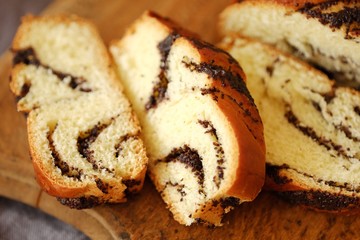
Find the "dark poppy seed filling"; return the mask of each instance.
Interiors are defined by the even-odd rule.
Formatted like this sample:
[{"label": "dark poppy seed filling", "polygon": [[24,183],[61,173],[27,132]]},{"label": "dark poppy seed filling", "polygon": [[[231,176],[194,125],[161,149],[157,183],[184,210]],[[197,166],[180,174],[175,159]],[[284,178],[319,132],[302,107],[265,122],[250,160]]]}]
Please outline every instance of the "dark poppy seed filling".
[{"label": "dark poppy seed filling", "polygon": [[227,197],[222,199],[221,198],[220,204],[223,209],[225,209],[229,207],[233,208],[240,205],[240,199],[239,199],[235,197]]},{"label": "dark poppy seed filling", "polygon": [[[212,88],[202,88],[200,89],[201,93],[201,95],[209,95],[211,96],[213,100],[217,102],[220,99],[218,98],[224,99],[225,97],[227,98],[236,104],[241,110],[242,111],[238,110],[238,113],[243,115],[245,117],[249,117],[252,121],[254,123],[261,124],[261,123],[260,119],[254,118],[252,115],[250,110],[245,108],[243,103],[242,102],[238,102],[236,99],[231,96],[224,93],[218,89],[214,87],[210,87]],[[252,129],[252,127],[251,129],[245,121],[244,123],[245,125],[254,138],[255,139],[257,139],[257,137],[254,133]]]},{"label": "dark poppy seed filling", "polygon": [[272,77],[274,70],[274,65],[270,65],[266,67],[266,71],[270,78],[271,77]]},{"label": "dark poppy seed filling", "polygon": [[37,67],[42,65],[37,57],[35,52],[33,48],[32,47],[24,49],[13,52],[15,53],[15,54],[13,58],[13,63],[12,61],[13,66],[22,63],[26,65],[33,65],[37,66]]},{"label": "dark poppy seed filling", "polygon": [[321,210],[332,211],[341,211],[342,209],[355,208],[359,204],[360,200],[358,197],[352,196],[348,196],[337,194],[332,194],[327,192],[317,191],[287,191],[285,192],[279,192],[278,194],[286,198],[291,202],[295,204],[306,205],[304,206],[313,207]]},{"label": "dark poppy seed filling", "polygon": [[[238,105],[241,110],[242,111],[238,110],[238,113],[244,115],[242,116],[247,117],[251,119],[253,123],[260,124],[261,124],[261,120],[253,117],[250,110],[244,107],[243,103],[242,102],[238,102],[236,99],[229,95],[225,94],[219,90],[215,90],[211,88],[209,89],[201,89],[201,94],[204,95],[210,94],[212,97],[214,101],[218,101],[219,98],[223,99],[226,97],[233,102]],[[244,123],[246,127],[253,137],[255,139],[257,139],[257,137],[254,133],[252,128],[245,122]]]},{"label": "dark poppy seed filling", "polygon": [[213,99],[213,100],[217,102],[218,100],[218,96],[219,94],[222,99],[223,99],[225,95],[216,88],[214,87],[210,88],[202,88],[200,89],[201,93],[201,95],[211,95]]},{"label": "dark poppy seed filling", "polygon": [[221,181],[224,179],[224,171],[225,167],[223,165],[225,161],[224,151],[222,147],[222,145],[219,141],[216,130],[211,122],[206,120],[198,120],[198,123],[203,126],[206,130],[205,132],[206,134],[210,134],[213,138],[213,146],[215,150],[216,154],[217,161],[217,165],[216,169],[217,173],[218,174],[213,177],[213,181],[217,187],[218,189],[220,186]]},{"label": "dark poppy seed filling", "polygon": [[141,181],[140,180],[132,179],[124,179],[121,181],[127,188],[125,190],[125,194],[126,196],[130,196],[134,191],[141,183]]},{"label": "dark poppy seed filling", "polygon": [[353,157],[347,154],[345,149],[341,145],[334,143],[331,139],[327,139],[323,137],[318,135],[313,128],[304,125],[295,115],[289,107],[287,107],[288,109],[285,113],[284,115],[288,122],[293,125],[296,129],[300,130],[303,134],[309,137],[315,141],[320,145],[325,147],[328,150],[334,150],[337,154],[338,156],[342,156],[346,159],[352,158]]},{"label": "dark poppy seed filling", "polygon": [[217,207],[220,203],[220,206],[224,209],[229,207],[233,207],[232,208],[240,205],[240,199],[239,199],[235,197],[225,197],[227,198],[222,198],[219,200],[213,200],[212,202],[212,206]]},{"label": "dark poppy seed filling", "polygon": [[109,186],[108,184],[103,182],[101,179],[97,178],[96,180],[95,178],[96,187],[97,185],[98,189],[100,189],[103,193],[108,194],[108,190]]},{"label": "dark poppy seed filling", "polygon": [[266,175],[276,183],[276,184],[281,185],[286,184],[292,182],[292,179],[290,179],[284,176],[280,176],[280,171],[283,169],[287,169],[291,168],[286,164],[283,164],[279,166],[266,163]]},{"label": "dark poppy seed filling", "polygon": [[[201,218],[196,218],[194,219],[197,224],[202,224],[206,226],[207,226],[208,229],[212,229],[216,227],[216,225],[214,224],[209,223],[208,221]],[[191,217],[190,215],[189,217]]]},{"label": "dark poppy seed filling", "polygon": [[97,197],[93,196],[88,196],[90,197],[69,198],[63,198],[57,197],[57,200],[62,204],[74,209],[83,209],[92,208],[101,204],[103,203]]},{"label": "dark poppy seed filling", "polygon": [[[305,53],[287,40],[285,38],[283,41],[287,47],[288,51],[294,55],[308,61],[309,65],[327,75],[329,79],[333,79],[337,80],[336,86],[342,86],[349,87],[357,89],[360,89],[360,85],[357,82],[356,78],[356,74],[353,70],[344,71],[331,69],[331,70],[325,68],[317,63],[317,61],[305,56]],[[310,49],[310,53],[306,54],[312,56],[320,56],[324,58],[329,58],[334,62],[335,58],[324,53],[318,48],[316,48],[312,45],[308,43],[303,43],[306,47],[306,49]],[[355,69],[360,67],[358,64],[349,59],[344,56],[337,57],[340,59],[342,64],[350,65],[350,62]],[[266,67],[266,71],[271,78],[276,67],[276,63],[280,62],[280,58],[276,58],[273,63],[273,64]],[[350,74],[350,75],[354,77],[349,78],[345,76]]]},{"label": "dark poppy seed filling", "polygon": [[322,110],[319,104],[320,103],[314,102],[316,101],[311,101],[311,103],[317,112],[318,111],[320,114]]},{"label": "dark poppy seed filling", "polygon": [[164,189],[165,189],[170,186],[171,187],[177,188],[176,189],[177,191],[180,195],[180,202],[182,202],[184,197],[187,195],[186,191],[184,190],[185,186],[184,184],[174,183],[173,183],[170,181],[169,181],[165,183]]},{"label": "dark poppy seed filling", "polygon": [[66,162],[62,160],[59,153],[56,149],[53,139],[53,134],[57,126],[57,125],[53,128],[55,129],[49,129],[47,136],[48,141],[49,143],[49,147],[51,152],[51,156],[53,157],[55,168],[56,166],[59,170],[60,169],[62,175],[65,176],[78,180],[80,180],[80,178],[82,174],[82,170],[69,166]]},{"label": "dark poppy seed filling", "polygon": [[198,150],[192,149],[187,145],[185,145],[179,148],[174,148],[169,154],[169,155],[162,159],[158,160],[158,162],[163,162],[167,163],[172,162],[179,162],[185,165],[186,169],[190,167],[192,171],[198,179],[198,182],[201,188],[199,193],[205,194],[203,190],[204,186],[204,172],[202,163],[202,159],[199,155],[197,151]]},{"label": "dark poppy seed filling", "polygon": [[45,69],[49,70],[62,81],[66,79],[70,79],[68,83],[68,86],[73,89],[77,89],[82,92],[89,92],[93,91],[90,88],[82,86],[87,82],[83,77],[76,77],[69,74],[60,72],[61,71],[57,71],[46,65],[41,63],[36,54],[35,50],[31,47],[22,50],[14,51],[15,55],[13,59],[13,65],[18,65],[16,64],[22,63],[26,65],[33,65],[37,67],[42,67]]},{"label": "dark poppy seed filling", "polygon": [[16,97],[16,101],[20,101],[20,99],[21,99],[27,95],[30,89],[31,85],[31,83],[25,82],[21,88],[20,94],[17,96]]},{"label": "dark poppy seed filling", "polygon": [[360,107],[359,106],[355,106],[353,109],[356,114],[360,116]]},{"label": "dark poppy seed filling", "polygon": [[[359,138],[355,136],[354,135],[351,130],[350,131],[351,126],[347,126],[342,123],[338,124],[336,124],[332,123],[333,126],[338,130],[344,133],[347,138],[355,142],[359,142],[360,140],[360,138]],[[322,118],[324,116],[320,113],[322,113],[322,109],[320,105],[316,102],[315,101],[311,101],[311,103],[317,112],[318,111],[321,115]]]},{"label": "dark poppy seed filling", "polygon": [[157,47],[160,52],[161,57],[160,68],[160,72],[158,76],[159,80],[155,85],[153,88],[152,93],[148,101],[145,106],[146,111],[152,109],[150,108],[155,108],[161,101],[165,99],[165,95],[167,90],[167,88],[169,81],[167,73],[168,67],[168,56],[172,46],[174,42],[180,35],[175,32],[171,34],[170,34],[163,40],[157,45]]},{"label": "dark poppy seed filling", "polygon": [[324,184],[331,187],[335,187],[346,190],[347,191],[353,192],[360,193],[360,186],[356,188],[353,187],[351,183],[340,183],[330,180],[326,180],[319,178],[315,178],[314,176],[291,167],[289,165],[285,164],[280,165],[280,166],[267,163],[266,166],[266,175],[273,180],[276,184],[282,185],[293,182],[292,181],[292,180],[280,175],[281,170],[290,170],[295,172],[308,178],[311,178],[318,183]]},{"label": "dark poppy seed filling", "polygon": [[127,142],[129,140],[134,140],[139,138],[139,134],[141,133],[137,132],[136,134],[127,134],[123,136],[120,137],[119,141],[115,146],[115,156],[117,159],[120,155],[123,149],[123,144]]},{"label": "dark poppy seed filling", "polygon": [[183,61],[181,62],[191,71],[195,71],[200,73],[204,73],[215,80],[220,80],[223,87],[225,87],[228,83],[232,89],[234,89],[238,92],[246,96],[252,106],[255,106],[254,100],[251,95],[246,86],[244,81],[240,75],[231,71],[231,68],[227,69],[227,70],[220,66],[215,64],[215,60],[208,62],[202,62],[198,64],[193,62],[189,62]]},{"label": "dark poppy seed filling", "polygon": [[360,142],[360,138],[357,137],[353,135],[354,134],[350,131],[350,127],[342,125],[342,124],[338,125],[334,125],[337,129],[344,133],[347,138],[350,139],[355,142]]},{"label": "dark poppy seed filling", "polygon": [[[346,70],[348,71],[343,70],[327,69],[319,64],[317,61],[305,56],[305,53],[294,45],[285,39],[284,38],[284,43],[287,47],[288,51],[294,55],[301,58],[306,60],[312,67],[318,70],[327,75],[329,79],[333,79],[337,80],[336,85],[338,86],[342,86],[354,88],[359,90],[360,86],[357,81],[356,73],[352,70]],[[332,61],[336,60],[335,57],[328,55],[324,53],[318,48],[316,48],[312,45],[308,43],[304,43],[307,49],[310,49],[310,53],[306,54],[312,56],[320,56],[323,58],[328,58],[332,60]],[[344,56],[338,56],[342,64],[349,66],[350,64],[353,66],[352,69],[360,68],[360,65],[356,63],[352,60]],[[272,77],[272,70],[270,75],[271,66],[270,68],[266,68],[266,70],[269,74],[270,77]],[[345,75],[350,75],[353,77],[348,77]]]},{"label": "dark poppy seed filling", "polygon": [[[304,58],[305,56],[303,52],[304,51],[302,51],[297,47],[291,43],[286,39],[284,39],[284,43],[290,51],[293,54],[299,57]],[[309,46],[311,50],[314,50],[314,49],[311,44],[306,44],[306,46]],[[313,51],[311,52],[314,53]]]},{"label": "dark poppy seed filling", "polygon": [[217,47],[210,43],[202,41],[202,40],[196,38],[190,37],[187,38],[199,49],[210,49],[215,53],[222,54],[227,56],[227,60],[230,65],[233,64],[237,64],[237,62],[229,53],[222,49]]},{"label": "dark poppy seed filling", "polygon": [[274,72],[276,68],[276,65],[281,62],[280,58],[278,56],[270,65],[266,66],[266,68],[265,69],[270,78],[272,77]]},{"label": "dark poppy seed filling", "polygon": [[114,173],[113,169],[110,169],[103,166],[98,165],[99,161],[95,159],[93,155],[94,153],[93,151],[89,149],[92,143],[94,143],[100,133],[112,123],[113,119],[112,119],[107,123],[100,124],[100,122],[91,129],[84,133],[80,133],[78,138],[77,141],[78,152],[90,163],[91,163],[94,170],[103,169],[110,173]]},{"label": "dark poppy seed filling", "polygon": [[[340,10],[336,12],[331,11],[331,7],[338,4],[342,3],[344,1],[337,0],[335,1],[328,1],[321,3],[317,4],[311,3],[306,3],[303,8],[299,9],[298,11],[304,14],[309,18],[314,18],[318,19],[320,23],[324,25],[328,25],[334,29],[339,29],[343,26],[347,27],[346,28],[346,34],[345,39],[352,38],[349,34],[350,32],[358,36],[360,35],[360,27],[359,29],[360,21],[360,8],[356,6],[350,7],[344,7]],[[345,1],[348,3],[357,3],[357,1]]]},{"label": "dark poppy seed filling", "polygon": [[[231,70],[232,69],[226,70],[219,66],[214,64],[214,61],[209,62],[211,63],[202,62],[198,64],[193,62],[187,62],[183,60],[182,62],[185,66],[187,68],[191,71],[196,71],[200,73],[204,73],[215,80],[220,80],[223,87],[226,87],[229,82],[230,87],[240,93],[246,96],[251,106],[255,106],[254,100],[250,94],[242,78],[238,73],[234,74]],[[221,98],[227,97],[236,104],[243,110],[242,113],[245,117],[249,117],[254,123],[260,123],[259,119],[253,117],[250,110],[247,108],[245,108],[243,103],[238,101],[233,97],[229,95],[224,93],[218,89],[214,87],[206,89],[205,88],[201,89],[201,95],[211,94],[216,102],[220,94]],[[250,131],[252,130],[247,126]]]}]

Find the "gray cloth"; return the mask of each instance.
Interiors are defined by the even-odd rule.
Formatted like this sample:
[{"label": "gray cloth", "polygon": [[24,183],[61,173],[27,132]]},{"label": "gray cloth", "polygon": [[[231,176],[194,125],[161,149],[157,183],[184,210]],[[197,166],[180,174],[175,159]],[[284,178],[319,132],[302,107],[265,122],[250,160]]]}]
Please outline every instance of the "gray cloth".
[{"label": "gray cloth", "polygon": [[[0,240],[22,240],[57,239],[61,240],[74,239],[88,239],[86,236],[71,226],[60,221],[38,210],[18,202],[13,201],[2,197],[0,197]],[[8,49],[10,45],[16,29],[20,22],[20,18],[27,13],[31,13],[35,14],[41,11],[45,6],[51,2],[50,0],[0,0],[0,51],[1,53]]]},{"label": "gray cloth", "polygon": [[86,236],[71,226],[60,221],[38,210],[24,204],[0,197],[0,240],[29,240],[50,239],[55,240],[80,239],[88,239]]}]

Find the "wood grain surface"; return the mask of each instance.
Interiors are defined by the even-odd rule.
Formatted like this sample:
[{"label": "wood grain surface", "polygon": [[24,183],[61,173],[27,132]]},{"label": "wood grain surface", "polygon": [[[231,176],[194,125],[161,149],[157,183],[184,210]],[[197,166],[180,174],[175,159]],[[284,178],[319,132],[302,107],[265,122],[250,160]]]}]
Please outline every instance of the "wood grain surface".
[{"label": "wood grain surface", "polygon": [[[8,87],[9,70],[11,65],[11,54],[7,51],[0,60],[0,160],[0,194],[40,209],[58,218],[75,226],[93,239],[360,239],[360,218],[356,216],[339,216],[314,212],[289,204],[271,193],[263,192],[253,203],[245,203],[227,215],[224,220],[225,224],[220,228],[210,228],[199,225],[188,227],[183,226],[175,222],[151,182],[147,178],[143,191],[123,204],[109,205],[102,206],[87,210],[72,210],[59,204],[55,199],[42,192],[35,181],[32,167],[28,152],[26,128],[26,118],[21,114],[16,112],[15,100]],[[163,15],[173,19],[190,30],[201,35],[203,39],[213,43],[217,43],[216,27],[218,13],[231,1],[219,0],[181,0],[159,1],[139,0],[135,1],[115,0],[102,1],[98,0],[58,0],[48,7],[43,14],[73,13],[91,19],[98,27],[103,39],[107,44],[112,39],[121,37],[126,27],[146,9],[154,10]]]}]

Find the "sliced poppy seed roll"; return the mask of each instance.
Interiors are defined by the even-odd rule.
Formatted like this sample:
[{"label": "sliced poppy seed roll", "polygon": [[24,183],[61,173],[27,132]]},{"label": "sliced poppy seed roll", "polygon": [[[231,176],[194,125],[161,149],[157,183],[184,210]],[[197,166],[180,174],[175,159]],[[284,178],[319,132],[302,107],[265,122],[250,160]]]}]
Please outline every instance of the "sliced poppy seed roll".
[{"label": "sliced poppy seed roll", "polygon": [[270,1],[264,0],[256,1],[244,0],[231,5],[222,12],[220,19],[220,25],[219,30],[225,35],[234,33],[259,39],[263,41],[274,45],[281,50],[288,52],[307,61],[336,80],[338,84],[350,86],[360,89],[360,1],[354,0],[297,0],[293,1],[277,0]]},{"label": "sliced poppy seed roll", "polygon": [[[86,208],[106,202],[122,202],[126,200],[125,193],[141,190],[148,162],[140,135],[140,125],[122,91],[122,87],[113,69],[108,53],[94,26],[86,21],[77,17],[40,17],[26,16],[23,20],[13,41],[12,50],[14,54],[10,86],[18,101],[17,106],[19,111],[27,113],[27,126],[30,151],[37,180],[42,188],[51,195],[58,197],[61,202],[75,208]],[[134,182],[138,183],[129,185],[127,183]]]},{"label": "sliced poppy seed roll", "polygon": [[246,73],[248,78],[248,87],[259,109],[264,125],[267,150],[266,162],[267,186],[294,202],[317,210],[333,212],[352,212],[359,210],[360,202],[360,92],[351,88],[335,87],[334,82],[328,79],[326,75],[297,59],[282,53],[272,47],[256,41],[243,38],[226,37],[222,43],[222,47],[231,53],[234,58],[238,60]]},{"label": "sliced poppy seed roll", "polygon": [[264,182],[265,160],[265,149],[263,137],[263,126],[256,107],[246,87],[244,73],[235,60],[227,53],[199,39],[170,21],[151,12],[147,12],[129,28],[122,40],[113,43],[110,49],[124,83],[124,88],[143,126],[144,140],[149,156],[149,175],[177,221],[186,225],[199,222],[217,226],[221,224],[221,217],[236,205],[246,201],[251,201],[257,196]]}]

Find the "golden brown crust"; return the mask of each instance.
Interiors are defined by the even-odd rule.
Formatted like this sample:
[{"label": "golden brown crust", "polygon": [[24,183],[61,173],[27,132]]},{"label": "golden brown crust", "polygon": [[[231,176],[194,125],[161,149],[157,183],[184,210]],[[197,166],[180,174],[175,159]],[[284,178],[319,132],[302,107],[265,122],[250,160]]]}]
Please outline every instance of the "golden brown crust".
[{"label": "golden brown crust", "polygon": [[[85,187],[81,188],[72,188],[74,187],[69,188],[65,186],[60,185],[49,178],[49,177],[45,172],[43,168],[38,161],[32,161],[36,179],[41,188],[47,193],[52,196],[68,198],[72,198],[76,197],[83,196],[83,194],[86,190]],[[37,156],[31,153],[32,158],[36,160]]]},{"label": "golden brown crust", "polygon": [[[83,195],[86,190],[85,186],[80,188],[75,188],[73,187],[69,188],[65,186],[59,184],[52,179],[46,174],[47,170],[38,159],[42,159],[42,157],[38,156],[37,152],[35,148],[32,144],[29,144],[29,148],[35,175],[35,177],[38,183],[44,191],[53,196],[70,198],[71,197],[78,197]],[[28,137],[28,141],[31,143],[33,140],[33,135],[29,132]],[[31,118],[27,118],[27,126],[29,127],[31,124]]]},{"label": "golden brown crust", "polygon": [[[114,188],[109,190],[108,194],[104,194],[96,185],[95,182],[91,184],[85,184],[77,183],[75,188],[75,185],[68,186],[59,184],[60,183],[47,174],[47,172],[52,170],[45,167],[39,159],[43,158],[38,155],[34,145],[29,144],[30,152],[36,180],[43,190],[52,196],[63,198],[76,198],[93,196],[94,197],[99,197],[100,202],[105,202],[106,200],[110,200],[117,202],[121,202],[126,201],[125,190],[127,190],[127,186],[123,182],[119,182],[114,184]],[[137,181],[139,183],[137,185],[132,187],[129,191],[133,192],[137,192],[142,188],[144,180],[141,177],[145,175],[146,168],[136,176],[133,181]],[[29,133],[29,143],[33,142],[33,137],[31,133]],[[29,128],[31,116],[29,116],[27,123]]]},{"label": "golden brown crust", "polygon": [[261,189],[264,183],[265,167],[264,168],[265,158],[265,145],[253,138],[253,137],[244,124],[239,121],[234,115],[227,115],[232,125],[238,140],[239,154],[239,166],[238,164],[236,179],[232,187],[228,191],[229,196],[235,196],[245,201],[249,201],[253,200],[257,196]]},{"label": "golden brown crust", "polygon": [[264,183],[265,167],[265,145],[263,133],[263,127],[261,119],[252,98],[247,90],[245,82],[245,75],[243,71],[236,61],[228,54],[215,48],[200,48],[199,51],[202,57],[201,61],[210,64],[213,62],[219,67],[225,70],[231,69],[227,76],[235,76],[228,78],[224,78],[219,81],[213,81],[213,87],[220,90],[226,97],[221,97],[217,98],[217,103],[227,118],[235,134],[239,151],[238,165],[236,177],[235,181],[227,193],[231,196],[235,196],[243,200],[251,201],[256,197]]},{"label": "golden brown crust", "polygon": [[[255,107],[250,105],[249,100],[237,91],[236,90],[227,88],[224,92],[230,96],[233,96],[236,101],[237,102],[227,99],[218,98],[218,104],[228,119],[234,131],[237,141],[239,152],[238,168],[237,169],[236,179],[232,186],[228,191],[229,195],[238,197],[243,200],[252,200],[256,197],[264,183],[265,167],[265,145],[263,135],[263,128],[261,120]],[[250,117],[243,115],[239,109],[239,105],[236,103],[244,103],[244,108],[248,108],[251,114],[250,115],[258,122],[251,121]],[[221,82],[215,82],[214,86],[217,88],[222,89]]]}]

